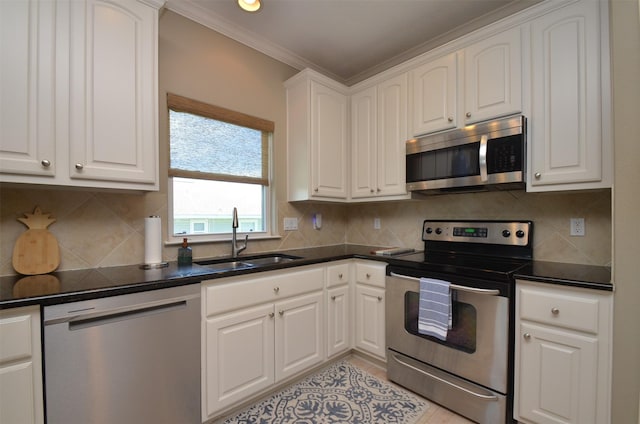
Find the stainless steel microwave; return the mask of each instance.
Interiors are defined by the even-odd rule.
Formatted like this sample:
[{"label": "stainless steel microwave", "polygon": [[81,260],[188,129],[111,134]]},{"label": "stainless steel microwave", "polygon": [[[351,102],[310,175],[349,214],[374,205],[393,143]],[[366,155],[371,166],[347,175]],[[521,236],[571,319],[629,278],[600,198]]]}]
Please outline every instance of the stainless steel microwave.
[{"label": "stainless steel microwave", "polygon": [[497,189],[520,189],[525,187],[526,179],[525,169],[526,165],[526,117],[518,115],[472,125],[463,128],[420,137],[410,140],[406,144],[406,186],[408,191],[430,193],[478,191]]}]

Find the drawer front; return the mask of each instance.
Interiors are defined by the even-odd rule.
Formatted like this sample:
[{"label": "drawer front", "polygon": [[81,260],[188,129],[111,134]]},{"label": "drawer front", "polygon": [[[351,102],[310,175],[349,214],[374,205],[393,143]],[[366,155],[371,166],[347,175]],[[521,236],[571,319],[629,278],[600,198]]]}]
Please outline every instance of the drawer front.
[{"label": "drawer front", "polygon": [[534,321],[551,325],[594,334],[598,334],[599,310],[600,299],[596,296],[555,288],[543,289],[528,287],[520,287],[518,291],[519,301],[519,313],[520,319]]},{"label": "drawer front", "polygon": [[356,282],[384,288],[385,286],[385,278],[386,264],[378,262],[356,262]]},{"label": "drawer front", "polygon": [[349,283],[349,279],[350,263],[339,263],[341,264],[332,265],[327,267],[327,287],[331,287],[338,286]]},{"label": "drawer front", "polygon": [[0,364],[7,362],[30,358],[32,355],[32,339],[31,316],[27,315],[3,316],[0,316]]},{"label": "drawer front", "polygon": [[319,268],[291,271],[277,271],[266,273],[258,277],[233,277],[228,280],[213,280],[209,286],[206,281],[204,295],[206,303],[205,309],[207,316],[215,315],[220,313],[258,304],[277,301],[292,296],[322,289],[324,285],[324,267]]}]

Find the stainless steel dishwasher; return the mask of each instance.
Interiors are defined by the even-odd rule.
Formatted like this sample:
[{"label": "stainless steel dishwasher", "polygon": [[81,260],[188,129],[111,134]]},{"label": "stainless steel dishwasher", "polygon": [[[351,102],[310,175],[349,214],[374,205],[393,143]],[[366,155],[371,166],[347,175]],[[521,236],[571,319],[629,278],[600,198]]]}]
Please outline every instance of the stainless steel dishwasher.
[{"label": "stainless steel dishwasher", "polygon": [[177,424],[200,423],[200,336],[200,284],[183,286],[44,307],[44,338],[46,414],[48,424],[147,424]]}]

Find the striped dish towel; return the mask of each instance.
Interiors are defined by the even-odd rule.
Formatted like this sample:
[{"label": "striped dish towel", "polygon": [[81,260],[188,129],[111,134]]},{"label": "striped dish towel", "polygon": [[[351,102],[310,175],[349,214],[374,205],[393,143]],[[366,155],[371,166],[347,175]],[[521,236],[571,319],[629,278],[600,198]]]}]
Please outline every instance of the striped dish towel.
[{"label": "striped dish towel", "polygon": [[446,340],[448,329],[451,328],[452,323],[451,300],[450,283],[446,281],[426,278],[420,278],[420,292],[418,322],[418,331],[420,334],[432,336],[442,340]]}]

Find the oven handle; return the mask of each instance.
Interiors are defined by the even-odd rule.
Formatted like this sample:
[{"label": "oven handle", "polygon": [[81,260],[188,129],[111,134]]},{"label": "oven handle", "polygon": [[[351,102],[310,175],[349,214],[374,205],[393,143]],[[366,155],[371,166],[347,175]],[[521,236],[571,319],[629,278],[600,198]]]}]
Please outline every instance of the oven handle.
[{"label": "oven handle", "polygon": [[[481,294],[493,296],[496,296],[500,294],[500,291],[497,289],[484,289],[473,287],[456,285],[454,284],[450,284],[450,288],[456,290],[474,293],[477,294]],[[421,280],[419,278],[407,276],[391,272],[389,276],[417,281]]]},{"label": "oven handle", "polygon": [[432,374],[426,371],[416,367],[404,361],[396,355],[392,354],[394,359],[399,363],[407,367],[426,375],[431,378],[432,378],[449,385],[457,389],[465,392],[473,396],[486,400],[493,401],[497,401],[498,397],[495,395],[487,395],[475,392],[464,387],[458,385],[452,382]]}]

